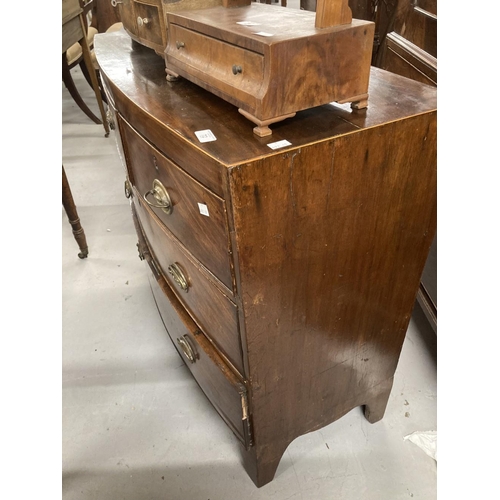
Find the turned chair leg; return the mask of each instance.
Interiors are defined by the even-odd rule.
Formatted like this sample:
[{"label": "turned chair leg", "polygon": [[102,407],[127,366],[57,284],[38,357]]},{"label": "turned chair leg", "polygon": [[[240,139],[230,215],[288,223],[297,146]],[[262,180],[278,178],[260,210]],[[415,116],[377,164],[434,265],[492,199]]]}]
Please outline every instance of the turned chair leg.
[{"label": "turned chair leg", "polygon": [[71,191],[70,186],[65,171],[64,166],[62,166],[62,202],[70,224],[72,227],[74,237],[80,249],[80,253],[78,253],[78,257],[82,259],[86,258],[89,252],[85,234],[80,222],[80,221]]}]

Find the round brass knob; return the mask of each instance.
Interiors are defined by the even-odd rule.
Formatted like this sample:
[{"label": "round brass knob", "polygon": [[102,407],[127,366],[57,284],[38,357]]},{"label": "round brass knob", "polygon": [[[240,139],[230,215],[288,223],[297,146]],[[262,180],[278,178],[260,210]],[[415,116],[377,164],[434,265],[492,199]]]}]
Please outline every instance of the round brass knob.
[{"label": "round brass knob", "polygon": [[177,49],[181,49],[181,48],[185,47],[185,43],[184,42],[176,41],[176,45]]},{"label": "round brass knob", "polygon": [[143,27],[141,26],[146,25],[150,22],[150,19],[146,17],[145,18],[141,18],[139,15],[137,18],[137,23],[139,27]]},{"label": "round brass knob", "polygon": [[242,67],[238,65],[233,65],[232,67],[232,71],[234,75],[241,74],[242,72]]}]

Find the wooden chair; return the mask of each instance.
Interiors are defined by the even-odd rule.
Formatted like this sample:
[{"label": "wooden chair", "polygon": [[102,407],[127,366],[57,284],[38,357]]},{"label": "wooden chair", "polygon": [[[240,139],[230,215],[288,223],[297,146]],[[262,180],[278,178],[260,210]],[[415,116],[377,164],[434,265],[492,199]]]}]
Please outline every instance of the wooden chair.
[{"label": "wooden chair", "polygon": [[83,259],[87,257],[89,252],[85,234],[83,228],[82,228],[74,200],[65,171],[64,166],[62,166],[62,202],[70,224],[72,227],[74,237],[80,249],[78,256],[79,258]]},{"label": "wooden chair", "polygon": [[[100,88],[95,70],[91,59],[89,41],[92,45],[93,37],[97,31],[94,27],[89,28],[86,15],[92,8],[93,0],[62,0],[62,78],[66,87],[77,104],[88,117],[98,124],[103,124],[106,138],[109,134],[109,126],[106,117]],[[82,99],[74,83],[70,70],[78,64],[83,73],[93,88],[99,108],[102,120],[95,116]]]}]

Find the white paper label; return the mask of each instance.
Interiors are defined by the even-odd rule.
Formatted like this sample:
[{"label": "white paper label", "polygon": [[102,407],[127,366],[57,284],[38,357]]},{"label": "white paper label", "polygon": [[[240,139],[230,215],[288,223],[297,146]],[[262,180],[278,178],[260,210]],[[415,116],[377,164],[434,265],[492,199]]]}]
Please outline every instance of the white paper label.
[{"label": "white paper label", "polygon": [[209,215],[209,213],[208,208],[206,204],[198,203],[200,214],[204,215],[208,217]]},{"label": "white paper label", "polygon": [[292,144],[288,141],[286,140],[282,140],[277,142],[268,144],[268,148],[269,147],[274,150],[280,148],[291,145]]},{"label": "white paper label", "polygon": [[211,130],[207,129],[208,130],[196,131],[195,130],[195,134],[200,142],[202,143],[215,141],[217,140]]},{"label": "white paper label", "polygon": [[249,21],[241,21],[236,23],[237,24],[244,26],[257,26],[260,24],[255,22]]},{"label": "white paper label", "polygon": [[263,32],[257,32],[253,34],[266,37],[271,37],[275,35],[270,33],[265,32],[261,31]]}]

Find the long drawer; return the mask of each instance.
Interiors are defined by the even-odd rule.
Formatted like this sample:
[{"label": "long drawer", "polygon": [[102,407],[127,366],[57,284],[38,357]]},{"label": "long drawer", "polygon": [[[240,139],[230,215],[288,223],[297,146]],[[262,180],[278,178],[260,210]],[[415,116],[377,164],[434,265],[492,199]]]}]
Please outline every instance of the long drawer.
[{"label": "long drawer", "polygon": [[225,202],[168,159],[141,136],[120,116],[120,127],[127,150],[131,181],[146,202],[161,221],[203,265],[232,291],[232,284],[230,246]]},{"label": "long drawer", "polygon": [[162,273],[180,301],[201,329],[240,374],[244,374],[241,345],[238,323],[238,309],[236,304],[225,295],[209,280],[204,276],[194,260],[145,205],[141,198],[135,195],[133,203],[149,246]]},{"label": "long drawer", "polygon": [[152,273],[149,277],[154,297],[163,322],[174,345],[190,370],[197,382],[212,404],[235,434],[247,448],[251,445],[250,429],[247,402],[247,392],[244,384],[239,381],[188,315],[179,302],[162,275]]}]

